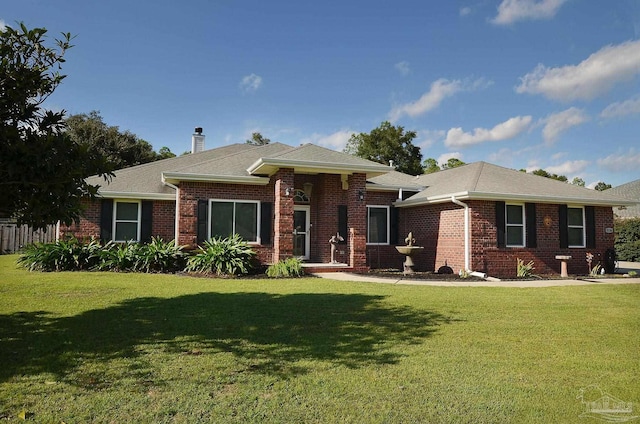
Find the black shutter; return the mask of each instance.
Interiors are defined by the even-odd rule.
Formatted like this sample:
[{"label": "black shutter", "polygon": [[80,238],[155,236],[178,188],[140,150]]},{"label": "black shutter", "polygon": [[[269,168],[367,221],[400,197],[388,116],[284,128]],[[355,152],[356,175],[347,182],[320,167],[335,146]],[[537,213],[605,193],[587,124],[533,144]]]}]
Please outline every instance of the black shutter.
[{"label": "black shutter", "polygon": [[198,200],[197,209],[197,244],[201,244],[207,239],[208,233],[208,200]]},{"label": "black shutter", "polygon": [[272,203],[268,202],[261,202],[261,226],[260,232],[261,244],[266,245],[271,243],[272,223],[273,219],[272,212]]},{"label": "black shutter", "polygon": [[536,209],[536,205],[533,203],[525,203],[526,227],[526,247],[531,248],[537,248],[537,232]]},{"label": "black shutter", "polygon": [[141,230],[140,235],[142,243],[147,243],[151,241],[152,235],[152,228],[153,206],[153,201],[144,200],[142,201],[141,220]]},{"label": "black shutter", "polygon": [[596,246],[595,215],[595,208],[592,206],[585,206],[585,216],[586,246],[588,248],[595,248]]},{"label": "black shutter", "polygon": [[390,209],[390,239],[389,244],[398,244],[399,222],[399,212],[397,207],[391,206]]},{"label": "black shutter", "polygon": [[341,243],[345,243],[348,238],[348,213],[346,205],[338,205],[338,230],[339,234],[343,237],[344,241]]},{"label": "black shutter", "polygon": [[102,199],[101,202],[100,229],[100,238],[101,242],[105,243],[112,240],[113,212],[113,199]]},{"label": "black shutter", "polygon": [[505,206],[505,202],[499,201],[495,201],[496,215],[496,219],[497,241],[497,247],[502,248],[506,246],[505,227],[506,227]]},{"label": "black shutter", "polygon": [[560,248],[568,248],[568,209],[567,205],[559,205],[559,232]]}]

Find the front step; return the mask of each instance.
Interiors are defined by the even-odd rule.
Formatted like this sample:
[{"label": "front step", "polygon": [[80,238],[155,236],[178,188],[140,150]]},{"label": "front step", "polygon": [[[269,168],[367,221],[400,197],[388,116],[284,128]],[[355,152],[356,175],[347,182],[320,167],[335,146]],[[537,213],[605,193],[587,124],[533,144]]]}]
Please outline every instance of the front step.
[{"label": "front step", "polygon": [[302,266],[306,274],[320,273],[339,272],[352,272],[355,270],[347,264],[339,263],[302,263]]}]

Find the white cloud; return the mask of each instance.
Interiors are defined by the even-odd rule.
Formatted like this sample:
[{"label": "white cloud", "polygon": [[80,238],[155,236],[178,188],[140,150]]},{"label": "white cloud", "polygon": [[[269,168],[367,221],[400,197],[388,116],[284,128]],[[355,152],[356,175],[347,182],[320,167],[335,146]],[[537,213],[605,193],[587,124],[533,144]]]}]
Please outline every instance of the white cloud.
[{"label": "white cloud", "polygon": [[640,152],[634,148],[630,148],[627,152],[621,152],[610,155],[602,159],[598,159],[597,164],[601,167],[613,172],[636,171],[640,166]]},{"label": "white cloud", "polygon": [[486,81],[483,77],[473,81],[467,80],[454,80],[452,81],[442,78],[432,82],[429,90],[421,96],[418,100],[394,107],[389,114],[389,117],[392,122],[396,121],[404,115],[415,117],[430,111],[438,107],[443,100],[461,91],[470,91],[485,88],[493,83],[490,81]]},{"label": "white cloud", "polygon": [[338,151],[344,150],[348,141],[352,135],[356,133],[356,132],[349,130],[341,130],[331,134],[326,135],[315,133],[304,139],[300,141],[303,143],[312,143]]},{"label": "white cloud", "polygon": [[639,98],[626,100],[627,101],[613,103],[609,105],[601,112],[600,117],[607,119],[629,115],[640,114],[640,96]]},{"label": "white cloud", "polygon": [[445,136],[446,132],[443,130],[421,130],[417,132],[417,136],[416,140],[414,144],[422,149],[428,148],[442,140]]},{"label": "white cloud", "polygon": [[460,128],[451,128],[447,133],[445,141],[445,146],[452,148],[465,147],[490,141],[500,141],[513,138],[529,128],[532,120],[532,116],[518,116],[509,119],[502,123],[498,124],[491,129],[480,128],[476,128],[471,132],[465,132]]},{"label": "white cloud", "polygon": [[594,53],[577,65],[570,65],[554,68],[548,68],[540,64],[531,72],[521,78],[521,84],[515,89],[518,93],[541,94],[551,99],[563,101],[580,100],[590,100],[608,91],[617,83],[630,80],[640,73],[640,40],[636,41],[630,41],[614,46],[607,46]]},{"label": "white cloud", "polygon": [[6,27],[5,21],[1,19],[0,20],[0,31],[4,30]]},{"label": "white cloud", "polygon": [[577,160],[573,161],[568,161],[558,165],[546,167],[545,166],[544,170],[552,174],[562,175],[569,176],[574,176],[584,171],[590,164],[590,162],[585,160]]},{"label": "white cloud", "polygon": [[573,107],[558,113],[552,114],[543,120],[545,124],[542,132],[544,140],[548,144],[555,142],[562,133],[573,127],[589,121],[589,117],[583,110]]},{"label": "white cloud", "polygon": [[397,71],[403,76],[406,76],[411,73],[410,64],[406,61],[397,62],[394,66]]},{"label": "white cloud", "polygon": [[490,21],[497,25],[508,25],[523,20],[530,20],[549,19],[554,17],[560,8],[567,0],[503,0],[498,7],[498,15]]},{"label": "white cloud", "polygon": [[471,7],[462,7],[459,11],[460,16],[466,16],[470,14],[471,14],[472,10]]},{"label": "white cloud", "polygon": [[246,93],[255,92],[261,87],[262,83],[262,77],[261,77],[253,73],[244,77],[243,77],[239,85],[242,91]]}]

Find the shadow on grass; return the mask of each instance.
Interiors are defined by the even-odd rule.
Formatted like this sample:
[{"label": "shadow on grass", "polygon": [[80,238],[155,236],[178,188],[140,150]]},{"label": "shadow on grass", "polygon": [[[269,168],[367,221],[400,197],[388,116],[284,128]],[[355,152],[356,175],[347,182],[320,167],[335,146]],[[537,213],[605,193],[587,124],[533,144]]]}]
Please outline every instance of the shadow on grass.
[{"label": "shadow on grass", "polygon": [[285,377],[308,371],[295,363],[301,360],[317,360],[330,361],[350,367],[357,367],[369,364],[391,364],[399,361],[401,345],[419,343],[435,332],[438,326],[452,320],[437,313],[386,304],[381,296],[354,294],[306,294],[276,295],[264,293],[203,293],[172,298],[137,298],[103,309],[90,310],[72,317],[52,317],[48,312],[18,313],[0,316],[0,382],[18,375],[34,375],[48,371],[63,379],[85,361],[106,361],[119,358],[134,358],[145,354],[145,349],[159,346],[166,351],[183,354],[192,353],[195,345],[197,354],[229,352],[253,363],[251,370]]}]

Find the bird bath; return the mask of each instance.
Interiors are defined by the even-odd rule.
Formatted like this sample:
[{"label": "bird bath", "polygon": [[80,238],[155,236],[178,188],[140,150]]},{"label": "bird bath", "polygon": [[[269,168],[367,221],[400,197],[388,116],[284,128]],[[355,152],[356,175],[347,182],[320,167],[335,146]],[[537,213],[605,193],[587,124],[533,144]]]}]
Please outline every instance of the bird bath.
[{"label": "bird bath", "polygon": [[413,246],[414,240],[411,231],[405,241],[408,244],[404,246],[395,246],[396,250],[401,254],[405,255],[405,260],[403,263],[403,272],[405,275],[414,273],[413,269],[414,263],[412,257],[412,255],[423,250],[425,248],[421,246]]}]

